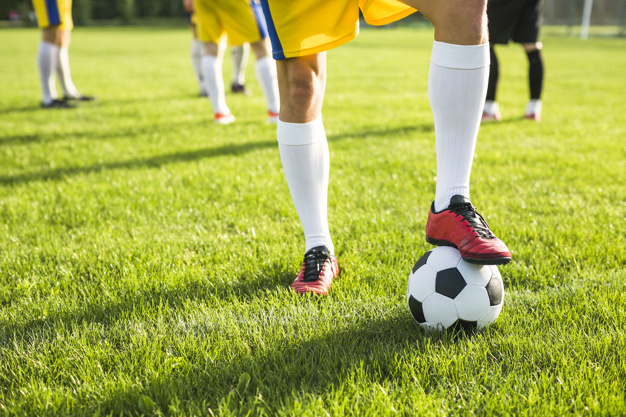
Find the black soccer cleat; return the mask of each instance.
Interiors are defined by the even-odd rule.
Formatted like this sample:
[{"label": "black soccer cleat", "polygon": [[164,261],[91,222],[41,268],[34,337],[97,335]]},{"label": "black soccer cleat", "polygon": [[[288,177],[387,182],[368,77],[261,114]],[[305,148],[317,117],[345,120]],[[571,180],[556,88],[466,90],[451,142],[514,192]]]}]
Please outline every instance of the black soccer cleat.
[{"label": "black soccer cleat", "polygon": [[64,102],[79,101],[85,101],[85,102],[89,101],[93,101],[97,99],[95,96],[81,95],[77,96],[64,96],[63,99]]},{"label": "black soccer cleat", "polygon": [[65,100],[53,99],[52,101],[47,103],[43,102],[40,103],[41,108],[48,109],[57,108],[55,109],[68,108],[74,108],[75,106]]},{"label": "black soccer cleat", "polygon": [[247,96],[251,96],[252,94],[250,90],[245,87],[245,85],[236,83],[237,82],[233,82],[231,85],[231,91],[234,93],[238,93],[243,94]]},{"label": "black soccer cleat", "polygon": [[313,293],[319,295],[327,295],[333,280],[339,276],[339,270],[337,258],[331,254],[326,246],[317,246],[306,252],[299,275],[295,279],[290,287],[294,291],[301,294]]}]

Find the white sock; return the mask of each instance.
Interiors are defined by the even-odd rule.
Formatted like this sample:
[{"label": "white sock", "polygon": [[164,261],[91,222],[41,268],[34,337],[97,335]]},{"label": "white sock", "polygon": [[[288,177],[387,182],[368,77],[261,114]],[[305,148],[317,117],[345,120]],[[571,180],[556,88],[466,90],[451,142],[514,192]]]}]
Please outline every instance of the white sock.
[{"label": "white sock", "polygon": [[240,46],[235,46],[231,48],[232,61],[233,65],[233,71],[232,82],[241,85],[245,85],[245,71],[249,57],[250,45],[246,43]]},{"label": "white sock", "polygon": [[54,76],[56,71],[58,56],[58,46],[47,42],[41,41],[39,45],[37,60],[39,71],[42,90],[42,102],[47,104],[58,97],[56,89],[55,77]]},{"label": "white sock", "polygon": [[435,41],[433,46],[429,74],[429,99],[434,119],[436,143],[437,165],[437,177],[435,201],[435,210],[440,211],[448,207],[451,197],[458,194],[469,198],[470,194],[469,186],[471,169],[475,146],[485,100],[489,73],[489,44],[465,46],[444,43]]},{"label": "white sock", "polygon": [[499,114],[500,112],[498,103],[495,101],[490,100],[486,100],[485,102],[483,111],[490,114]]},{"label": "white sock", "polygon": [[79,97],[80,94],[73,82],[70,69],[69,56],[69,48],[65,46],[60,47],[58,52],[57,71],[58,78],[65,95],[71,97]]},{"label": "white sock", "polygon": [[542,107],[542,103],[540,99],[531,99],[527,104],[525,112],[526,115],[529,115],[534,114],[540,116],[541,114]]},{"label": "white sock", "polygon": [[279,99],[276,64],[273,58],[265,57],[256,61],[255,65],[256,75],[266,99],[268,110],[278,114],[279,111]]},{"label": "white sock", "polygon": [[327,201],[330,159],[328,145],[321,116],[316,120],[306,123],[288,123],[278,120],[277,125],[277,136],[281,161],[292,199],[303,228],[305,240],[305,253],[315,246],[325,245],[334,255],[334,247],[330,235],[327,218]]},{"label": "white sock", "polygon": [[206,90],[209,95],[209,98],[212,104],[214,113],[220,113],[226,115],[230,114],[230,111],[226,103],[224,85],[222,71],[222,59],[212,55],[202,55],[201,64],[203,77]]},{"label": "white sock", "polygon": [[201,42],[193,38],[191,45],[190,52],[190,56],[192,64],[193,69],[197,80],[200,93],[205,92],[205,89],[203,83],[203,78],[201,66],[202,50],[202,42]]}]

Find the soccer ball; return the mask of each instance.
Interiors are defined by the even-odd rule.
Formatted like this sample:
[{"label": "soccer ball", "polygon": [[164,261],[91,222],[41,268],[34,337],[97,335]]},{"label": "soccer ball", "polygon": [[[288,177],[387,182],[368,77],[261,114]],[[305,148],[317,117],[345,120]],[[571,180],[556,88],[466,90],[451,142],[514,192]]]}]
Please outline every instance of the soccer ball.
[{"label": "soccer ball", "polygon": [[410,311],[414,319],[424,328],[444,330],[451,327],[474,328],[484,328],[496,320],[502,309],[504,298],[503,282],[498,268],[494,265],[478,265],[469,263],[463,260],[458,250],[451,247],[438,247],[427,252],[417,261],[408,279],[407,292],[407,299]]}]

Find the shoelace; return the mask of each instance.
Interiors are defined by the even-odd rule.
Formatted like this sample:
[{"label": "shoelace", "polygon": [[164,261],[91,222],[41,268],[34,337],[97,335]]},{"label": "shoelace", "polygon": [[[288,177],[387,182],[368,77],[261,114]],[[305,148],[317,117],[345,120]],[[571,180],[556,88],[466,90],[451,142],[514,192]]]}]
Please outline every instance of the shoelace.
[{"label": "shoelace", "polygon": [[462,203],[447,208],[452,212],[459,216],[459,215],[470,224],[471,227],[482,237],[491,239],[496,236],[491,232],[487,223],[480,214],[479,214],[471,203]]},{"label": "shoelace", "polygon": [[326,263],[326,262],[330,260],[330,255],[325,250],[321,249],[313,248],[305,254],[304,263],[304,272],[302,280],[306,282],[317,281],[319,278],[320,274]]}]

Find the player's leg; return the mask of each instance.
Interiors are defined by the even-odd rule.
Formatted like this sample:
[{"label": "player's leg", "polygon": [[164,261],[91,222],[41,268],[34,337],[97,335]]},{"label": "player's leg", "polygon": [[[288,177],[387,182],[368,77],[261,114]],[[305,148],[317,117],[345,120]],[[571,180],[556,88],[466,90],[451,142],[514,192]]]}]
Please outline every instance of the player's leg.
[{"label": "player's leg", "polygon": [[269,121],[275,123],[278,117],[279,103],[276,65],[271,57],[268,31],[261,5],[254,1],[240,0],[230,2],[227,9],[226,5],[220,16],[223,20],[224,26],[229,38],[231,45],[242,45],[248,42],[256,57],[255,72],[260,85],[266,99]]},{"label": "player's leg", "polygon": [[534,43],[526,43],[522,44],[527,55],[529,63],[529,68],[528,72],[529,82],[530,99],[525,110],[525,118],[536,121],[540,121],[542,108],[541,96],[543,84],[544,70],[543,58],[541,52],[542,46],[541,42],[536,42]]},{"label": "player's leg", "polygon": [[265,97],[268,111],[268,119],[270,123],[277,123],[280,106],[279,98],[276,63],[271,56],[269,37],[264,38],[251,44],[251,48],[256,56],[255,69],[255,73]]},{"label": "player's leg", "polygon": [[305,239],[305,256],[300,273],[291,286],[297,292],[326,293],[339,271],[327,220],[327,204],[330,160],[327,140],[321,116],[321,111],[326,81],[326,58],[325,53],[316,54],[277,61],[280,89],[280,119],[277,124],[277,136],[281,161],[292,199],[302,225]]},{"label": "player's leg", "polygon": [[198,87],[198,95],[201,97],[207,97],[207,93],[204,85],[202,71],[201,63],[202,55],[202,42],[198,40],[197,35],[197,28],[192,16],[190,16],[191,23],[190,27],[192,32],[192,40],[190,48],[190,57],[195,76],[197,81]]},{"label": "player's leg", "polygon": [[201,97],[207,97],[207,93],[204,84],[201,66],[202,48],[202,43],[198,38],[198,24],[199,24],[195,8],[194,0],[184,0],[183,3],[185,10],[187,13],[189,26],[192,33],[192,41],[190,47],[190,58],[198,86],[198,95]]},{"label": "player's leg", "polygon": [[41,83],[42,95],[41,106],[45,108],[56,107],[63,107],[62,101],[58,100],[58,96],[56,88],[56,81],[55,77],[57,65],[60,39],[60,32],[57,25],[47,27],[42,29],[42,39],[39,45],[37,60]]},{"label": "player's leg", "polygon": [[451,44],[467,46],[484,45],[488,42],[486,7],[486,0],[442,0],[434,2],[430,0],[400,0],[404,3],[418,10],[423,14],[433,23],[435,30],[435,41]]},{"label": "player's leg", "polygon": [[245,73],[250,52],[250,43],[244,43],[243,45],[230,47],[233,67],[231,90],[234,93],[241,93],[250,96],[251,92],[245,87]]},{"label": "player's leg", "polygon": [[222,3],[208,0],[196,0],[195,4],[197,17],[197,30],[198,38],[203,44],[201,63],[202,73],[205,87],[212,105],[214,114],[214,122],[221,124],[225,124],[232,123],[235,119],[226,103],[224,83],[222,69],[222,65],[225,46],[225,41],[223,24],[219,16],[218,6]]},{"label": "player's leg", "polygon": [[501,115],[496,98],[497,85],[499,80],[499,65],[494,45],[490,45],[490,58],[489,79],[485,103],[482,116],[482,122],[495,121],[501,121]]},{"label": "player's leg", "polygon": [[340,274],[329,229],[327,214],[328,186],[330,161],[327,140],[321,115],[326,79],[326,51],[352,40],[358,32],[359,9],[357,0],[334,0],[330,3],[313,0],[295,2],[288,0],[262,0],[263,10],[277,65],[280,102],[280,115],[277,124],[277,136],[281,160],[292,199],[302,225],[305,237],[305,253],[301,271],[290,287],[297,292],[324,294],[328,292],[333,279]]},{"label": "player's leg", "polygon": [[203,51],[201,63],[204,82],[211,103],[213,108],[215,122],[221,124],[227,124],[232,123],[235,119],[226,103],[225,90],[222,69],[224,50],[223,43],[203,42]]},{"label": "player's leg", "polygon": [[202,71],[201,63],[202,57],[202,42],[198,41],[197,39],[193,38],[191,43],[190,50],[190,57],[192,65],[198,86],[198,95],[201,97],[207,97],[207,93],[204,86]]},{"label": "player's leg", "polygon": [[512,36],[518,21],[520,7],[526,0],[488,0],[487,9],[489,38],[490,44],[490,64],[489,79],[486,99],[482,117],[482,121],[497,121],[501,120],[501,115],[498,103],[496,100],[496,95],[499,78],[499,64],[495,49],[495,45],[499,44],[504,45],[508,44]]},{"label": "player's leg", "polygon": [[530,98],[525,111],[525,118],[537,121],[541,121],[541,95],[543,82],[544,70],[543,61],[541,53],[542,45],[539,39],[539,30],[541,22],[541,0],[528,0],[520,6],[518,14],[518,21],[513,36],[513,41],[522,45],[527,55],[529,62],[529,76]]},{"label": "player's leg", "polygon": [[435,125],[437,161],[437,176],[436,193],[427,224],[427,239],[433,244],[457,246],[465,260],[487,264],[510,262],[510,251],[489,229],[486,223],[470,203],[470,175],[475,146],[485,99],[489,73],[489,49],[485,0],[444,0],[433,2],[426,0],[407,0],[403,2],[421,11],[435,25],[435,41],[433,47],[429,72],[429,98]]},{"label": "player's leg", "polygon": [[42,94],[41,106],[45,108],[51,108],[70,107],[67,103],[58,99],[55,76],[57,68],[57,64],[59,53],[59,46],[61,42],[61,35],[60,28],[63,23],[62,18],[65,16],[62,8],[63,4],[54,1],[36,0],[32,1],[37,18],[38,24],[42,31],[42,38],[39,45],[37,56],[37,62],[40,78]]},{"label": "player's leg", "polygon": [[59,82],[64,93],[64,98],[69,99],[79,99],[83,96],[79,92],[74,83],[71,74],[69,59],[69,47],[71,39],[71,30],[60,30],[60,42],[58,52],[57,67],[56,69]]},{"label": "player's leg", "polygon": [[[56,72],[61,86],[64,93],[64,101],[72,100],[91,101],[95,97],[82,95],[76,87],[73,81],[71,74],[69,58],[69,47],[71,40],[71,32],[74,26],[71,13],[72,7],[72,0],[56,0],[56,5],[61,23],[58,29],[58,56],[56,62]],[[46,1],[49,8],[53,2]]]},{"label": "player's leg", "polygon": [[71,30],[60,30],[60,42],[58,50],[57,69],[57,75],[64,94],[64,100],[90,101],[95,100],[94,96],[85,95],[79,92],[73,81],[70,68],[69,53],[69,46],[71,39]]}]

